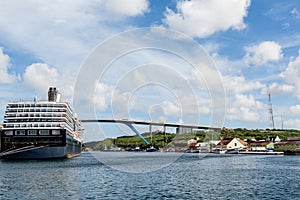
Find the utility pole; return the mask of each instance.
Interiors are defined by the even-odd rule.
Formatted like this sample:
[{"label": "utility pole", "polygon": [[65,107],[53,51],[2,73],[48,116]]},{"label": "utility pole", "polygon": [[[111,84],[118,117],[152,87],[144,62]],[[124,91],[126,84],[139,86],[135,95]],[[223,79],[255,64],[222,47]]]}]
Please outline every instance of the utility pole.
[{"label": "utility pole", "polygon": [[271,94],[270,93],[268,94],[269,100],[269,106],[268,110],[269,114],[269,128],[271,129],[275,129],[274,122],[273,111],[271,99]]}]

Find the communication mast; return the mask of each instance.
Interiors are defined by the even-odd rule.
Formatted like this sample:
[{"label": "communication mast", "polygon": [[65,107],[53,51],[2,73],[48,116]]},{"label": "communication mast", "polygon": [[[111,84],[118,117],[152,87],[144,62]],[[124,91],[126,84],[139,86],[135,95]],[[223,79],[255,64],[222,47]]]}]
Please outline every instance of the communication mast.
[{"label": "communication mast", "polygon": [[274,123],[273,110],[272,106],[271,97],[270,93],[268,94],[269,100],[269,109],[268,107],[269,115],[269,128],[271,129],[275,129]]}]

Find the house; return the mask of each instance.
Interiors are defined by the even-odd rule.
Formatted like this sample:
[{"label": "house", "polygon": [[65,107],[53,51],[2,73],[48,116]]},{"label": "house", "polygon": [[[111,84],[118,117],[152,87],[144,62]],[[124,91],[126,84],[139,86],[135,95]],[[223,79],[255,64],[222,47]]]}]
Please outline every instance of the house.
[{"label": "house", "polygon": [[188,141],[188,149],[196,149],[197,147],[196,148],[197,142],[197,140],[193,139],[192,139]]},{"label": "house", "polygon": [[273,151],[274,149],[274,142],[266,141],[253,141],[255,142],[251,142],[250,145],[250,150],[253,151]]},{"label": "house", "polygon": [[269,136],[267,140],[272,142],[276,142],[274,143],[279,142],[282,140],[278,137],[280,136]]},{"label": "house", "polygon": [[221,149],[242,149],[247,147],[245,143],[241,140],[237,138],[225,138],[221,140],[216,146],[216,148]]}]

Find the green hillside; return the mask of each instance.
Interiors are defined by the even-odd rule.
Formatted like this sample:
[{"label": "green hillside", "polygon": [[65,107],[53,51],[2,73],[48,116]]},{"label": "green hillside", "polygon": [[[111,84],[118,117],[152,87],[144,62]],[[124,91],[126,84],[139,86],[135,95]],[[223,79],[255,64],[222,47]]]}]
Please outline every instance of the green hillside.
[{"label": "green hillside", "polygon": [[[153,145],[156,149],[167,147],[187,148],[187,144],[188,140],[193,139],[197,139],[198,142],[204,142],[212,140],[217,140],[228,137],[233,137],[250,140],[254,139],[259,140],[265,140],[273,136],[279,136],[280,140],[285,140],[290,137],[300,137],[300,131],[298,130],[250,130],[242,128],[232,129],[227,129],[223,128],[221,132],[200,132],[185,134],[178,134],[164,133],[160,132],[153,134],[152,138],[152,142],[150,145],[146,145],[138,136],[123,136],[116,138],[108,138],[102,141],[97,141],[84,143],[85,147],[90,148],[93,150],[101,150],[110,149],[115,147],[119,147],[124,149],[127,147],[134,148],[138,146],[142,149],[145,149]],[[147,141],[151,142],[151,138],[149,133],[145,133],[144,136]]]}]

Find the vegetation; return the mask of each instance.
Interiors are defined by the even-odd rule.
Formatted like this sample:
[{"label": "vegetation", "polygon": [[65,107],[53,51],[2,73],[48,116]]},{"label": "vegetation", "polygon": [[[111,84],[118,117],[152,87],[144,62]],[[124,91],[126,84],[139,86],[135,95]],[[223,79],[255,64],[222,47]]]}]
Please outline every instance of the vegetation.
[{"label": "vegetation", "polygon": [[[217,140],[228,137],[233,137],[250,140],[254,139],[259,140],[265,140],[269,138],[267,137],[278,136],[281,140],[285,140],[290,137],[300,137],[300,131],[296,130],[260,130],[258,129],[254,130],[250,130],[243,128],[231,129],[227,129],[223,128],[221,132],[210,131],[208,132],[198,132],[186,134],[175,134],[158,132],[152,136],[152,142],[150,145],[146,145],[138,136],[124,136],[113,139],[114,138],[108,138],[102,141],[85,143],[85,147],[94,150],[101,150],[110,149],[115,147],[119,147],[124,149],[128,147],[131,148],[140,147],[141,149],[145,149],[151,146],[153,146],[158,149],[159,148],[170,147],[183,148],[187,148],[187,142],[191,139],[195,139],[199,142],[206,142],[212,140]],[[145,133],[144,136],[146,140],[150,142],[151,140],[149,133]]]}]

